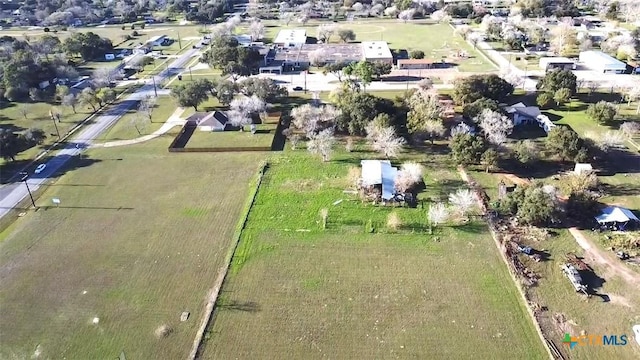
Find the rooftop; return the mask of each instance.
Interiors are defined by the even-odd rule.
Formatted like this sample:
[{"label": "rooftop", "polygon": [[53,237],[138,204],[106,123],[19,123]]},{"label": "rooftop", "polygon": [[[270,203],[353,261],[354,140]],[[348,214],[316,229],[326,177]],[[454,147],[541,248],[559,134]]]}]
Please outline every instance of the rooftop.
[{"label": "rooftop", "polygon": [[585,51],[580,53],[580,60],[584,62],[586,57],[590,61],[596,62],[600,65],[605,65],[614,66],[626,69],[626,64],[623,62],[607,54],[600,51],[588,50],[590,51]]},{"label": "rooftop", "polygon": [[432,64],[436,62],[435,60],[431,59],[398,59],[397,63],[399,64],[397,65],[404,64]]},{"label": "rooftop", "polygon": [[278,44],[290,43],[305,44],[307,36],[305,29],[284,29],[279,31],[273,43]]},{"label": "rooftop", "polygon": [[392,58],[392,55],[387,43],[388,42],[382,41],[362,41],[361,44],[363,52],[365,59]]},{"label": "rooftop", "polygon": [[349,62],[362,60],[363,55],[361,46],[358,44],[305,44],[298,48],[292,49],[286,48],[275,52],[274,59],[276,61],[280,61],[309,62],[309,53],[318,49],[323,49],[323,57],[325,62]]}]

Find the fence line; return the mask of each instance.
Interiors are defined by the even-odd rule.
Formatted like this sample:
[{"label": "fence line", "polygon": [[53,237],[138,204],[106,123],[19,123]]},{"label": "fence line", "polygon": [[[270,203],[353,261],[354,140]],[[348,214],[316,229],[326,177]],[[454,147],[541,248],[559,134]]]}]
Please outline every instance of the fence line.
[{"label": "fence line", "polygon": [[220,292],[227,277],[232,261],[241,238],[242,233],[246,225],[249,215],[254,203],[265,173],[268,168],[268,163],[264,162],[261,166],[258,172],[256,183],[248,199],[243,216],[237,227],[234,237],[234,242],[230,250],[225,259],[225,262],[221,272],[216,279],[207,301],[204,314],[199,328],[193,343],[191,351],[187,359],[190,360],[195,360],[202,348],[202,343],[206,329],[212,321],[216,303]]}]

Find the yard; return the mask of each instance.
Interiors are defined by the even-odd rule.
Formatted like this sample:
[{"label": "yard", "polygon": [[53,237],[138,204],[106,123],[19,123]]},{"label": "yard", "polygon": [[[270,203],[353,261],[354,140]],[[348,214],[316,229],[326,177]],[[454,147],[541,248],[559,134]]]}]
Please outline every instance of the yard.
[{"label": "yard", "polygon": [[[390,48],[397,51],[402,50],[423,50],[426,58],[439,59],[450,56],[454,52],[462,50],[469,54],[469,58],[459,60],[459,71],[482,72],[495,70],[494,66],[490,63],[468,44],[462,37],[454,35],[452,27],[447,24],[438,24],[422,21],[411,21],[407,23],[402,23],[395,20],[357,20],[359,21],[341,23],[338,27],[353,30],[356,35],[356,41],[377,41],[382,40],[388,42]],[[269,41],[275,38],[279,30],[286,28],[306,28],[308,37],[315,37],[318,25],[328,23],[312,21],[304,26],[292,23],[287,27],[275,21],[266,21],[266,37]],[[330,41],[336,43],[341,41],[335,33]]]},{"label": "yard", "polygon": [[[0,234],[0,306],[3,315],[0,324],[0,358],[34,358],[56,358],[114,359],[120,356],[133,359],[182,359],[187,357],[204,311],[205,300],[224,263],[251,183],[263,155],[254,153],[236,154],[169,154],[166,150],[172,138],[166,137],[140,145],[88,151],[86,158],[73,162],[65,175],[52,183],[38,200],[39,212],[29,212]],[[59,208],[48,206],[53,196],[62,200]],[[180,322],[182,311],[191,312],[188,321]],[[158,329],[167,324],[164,333]]]},{"label": "yard", "polygon": [[271,147],[277,126],[276,122],[257,125],[257,134],[251,134],[249,130],[241,131],[218,131],[216,132],[196,130],[184,148],[229,148],[230,152],[235,147]]},{"label": "yard", "polygon": [[150,134],[159,129],[174,112],[177,106],[173,98],[166,96],[160,96],[157,100],[152,113],[152,121],[147,120],[143,121],[141,120],[137,122],[137,126],[141,130],[139,134],[133,123],[138,117],[146,117],[147,114],[139,113],[136,107],[131,109],[120,118],[113,126],[103,133],[96,139],[98,142],[103,141],[124,140],[131,139]]},{"label": "yard", "polygon": [[[4,159],[0,159],[0,177],[3,181],[15,171],[25,165],[39,153],[58,140],[56,129],[56,125],[61,137],[91,114],[88,110],[79,106],[76,108],[77,112],[75,114],[71,108],[49,103],[41,102],[24,104],[10,103],[0,103],[0,126],[3,128],[11,129],[15,132],[22,133],[27,130],[34,128],[43,130],[46,136],[42,144],[25,149],[18,154],[15,162]],[[61,121],[54,124],[49,114],[52,107],[58,108],[62,112]]]},{"label": "yard", "polygon": [[[427,167],[426,190],[419,195],[425,202],[416,209],[379,207],[363,203],[342,192],[350,186],[347,177],[350,167],[358,167],[359,159],[376,157],[361,146],[355,153],[338,153],[330,163],[323,163],[303,150],[287,151],[282,157],[274,158],[266,174],[234,258],[228,282],[224,285],[213,324],[209,329],[202,359],[233,358],[409,358],[515,358],[544,359],[546,355],[520,297],[484,224],[475,220],[465,225],[436,228],[433,235],[427,233],[426,214],[429,198],[444,199],[463,184],[445,156],[432,153],[427,157],[417,153],[405,156],[422,162]],[[406,226],[396,232],[385,227],[387,214],[396,211]],[[319,211],[328,208],[328,227],[323,231]]]}]

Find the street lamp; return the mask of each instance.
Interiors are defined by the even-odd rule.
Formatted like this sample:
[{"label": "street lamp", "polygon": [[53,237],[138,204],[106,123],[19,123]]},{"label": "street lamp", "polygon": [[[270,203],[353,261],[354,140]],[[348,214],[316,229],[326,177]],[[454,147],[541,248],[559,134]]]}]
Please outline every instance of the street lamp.
[{"label": "street lamp", "polygon": [[36,205],[33,197],[27,182],[28,177],[28,173],[24,172],[21,172],[20,175],[22,175],[21,181],[24,182],[25,185],[28,191],[29,196],[31,200],[33,207],[36,208]]}]

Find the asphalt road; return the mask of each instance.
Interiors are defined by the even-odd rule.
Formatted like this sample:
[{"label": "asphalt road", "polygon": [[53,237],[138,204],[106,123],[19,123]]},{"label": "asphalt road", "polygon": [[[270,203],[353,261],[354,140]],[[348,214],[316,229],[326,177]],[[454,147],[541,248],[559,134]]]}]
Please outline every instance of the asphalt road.
[{"label": "asphalt road", "polygon": [[[142,87],[105,111],[101,115],[94,118],[93,123],[84,127],[82,131],[69,142],[66,147],[55,152],[46,163],[46,167],[40,174],[30,173],[27,182],[32,192],[51,179],[56,172],[68,161],[83,152],[100,134],[111,126],[143,98],[150,95],[154,96],[154,88],[152,80],[146,80]],[[29,195],[24,182],[15,182],[0,187],[0,218],[4,216],[21,201]],[[182,68],[194,56],[198,53],[198,49],[189,49],[172,63],[156,77],[156,82],[160,83],[164,80],[181,72]]]}]

